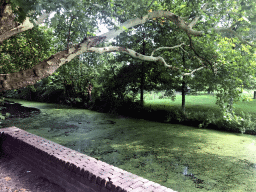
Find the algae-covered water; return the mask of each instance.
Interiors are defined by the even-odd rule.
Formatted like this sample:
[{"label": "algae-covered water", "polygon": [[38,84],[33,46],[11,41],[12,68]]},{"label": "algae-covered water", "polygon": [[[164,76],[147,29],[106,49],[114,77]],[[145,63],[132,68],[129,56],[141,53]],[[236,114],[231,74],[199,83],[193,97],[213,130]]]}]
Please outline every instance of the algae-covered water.
[{"label": "algae-covered water", "polygon": [[192,127],[175,124],[171,124],[161,123],[106,114],[83,109],[78,109],[56,104],[51,104],[10,99],[27,107],[34,107],[40,109],[42,113],[25,118],[12,118],[2,121],[1,127],[15,126],[29,132],[43,137],[75,150],[81,152],[113,165],[158,183],[174,190],[187,192],[194,191],[256,191],[256,149],[255,136],[238,134],[205,129],[199,129]]}]

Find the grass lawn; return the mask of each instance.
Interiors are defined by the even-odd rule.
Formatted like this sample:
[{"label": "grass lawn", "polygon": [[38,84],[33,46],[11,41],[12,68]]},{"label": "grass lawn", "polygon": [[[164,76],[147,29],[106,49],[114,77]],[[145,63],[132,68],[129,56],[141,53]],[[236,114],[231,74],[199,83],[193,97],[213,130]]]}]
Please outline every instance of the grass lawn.
[{"label": "grass lawn", "polygon": [[[217,109],[218,108],[216,104],[215,106],[216,99],[214,96],[210,95],[200,95],[196,96],[190,95],[186,95],[186,108],[196,108],[202,110],[208,110],[209,108],[213,109]],[[164,108],[168,107],[172,107],[179,108],[181,107],[182,99],[181,95],[177,95],[175,101],[173,101],[170,99],[163,99],[147,100],[145,101],[146,105],[147,106],[151,105],[153,107],[154,105],[158,105],[164,107]]]},{"label": "grass lawn", "polygon": [[[219,110],[218,106],[214,103],[216,103],[216,97],[213,95],[186,95],[186,104],[185,102],[186,109],[190,110],[201,111],[206,111],[210,110],[218,112]],[[176,98],[174,102],[170,99],[153,99],[155,100],[147,99],[145,101],[145,106],[148,106],[167,109],[168,108],[181,108],[182,99],[182,95],[176,95]],[[253,116],[256,115],[256,99],[251,100],[253,101],[240,101],[234,104],[234,109],[238,114],[242,112],[241,111],[252,114]],[[250,96],[251,99],[253,96],[251,91]]]},{"label": "grass lawn", "polygon": [[[159,99],[159,97],[161,98],[163,93],[159,93],[152,97],[153,93],[151,96],[146,95],[145,101],[145,105],[146,111],[149,111],[148,115],[152,114],[148,120],[153,120],[162,122],[179,123],[186,125],[203,128],[208,128],[232,132],[246,133],[256,135],[256,99],[252,99],[253,97],[253,91],[245,91],[241,96],[240,101],[234,103],[233,108],[236,115],[232,115],[229,113],[223,115],[222,111],[218,105],[216,105],[216,98],[213,94],[190,95],[186,95],[185,114],[181,111],[182,95],[176,95],[176,98],[173,102],[171,99]],[[152,99],[157,97],[158,99]]]}]

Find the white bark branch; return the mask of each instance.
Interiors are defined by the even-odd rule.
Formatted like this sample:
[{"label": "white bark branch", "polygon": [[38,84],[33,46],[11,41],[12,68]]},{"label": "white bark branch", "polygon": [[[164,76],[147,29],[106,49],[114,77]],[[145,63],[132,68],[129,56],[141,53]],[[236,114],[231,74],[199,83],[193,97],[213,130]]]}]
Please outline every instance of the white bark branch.
[{"label": "white bark branch", "polygon": [[[128,54],[132,57],[147,61],[161,62],[163,64],[167,67],[174,69],[175,67],[167,64],[165,60],[161,56],[153,57],[154,51],[151,56],[146,56],[129,49],[121,47],[106,47],[100,48],[94,47],[101,42],[107,41],[117,36],[121,33],[127,29],[137,25],[142,24],[154,18],[160,18],[164,17],[168,20],[172,21],[177,27],[183,30],[188,34],[195,36],[201,36],[205,33],[202,31],[193,30],[192,28],[198,20],[196,17],[189,25],[180,17],[169,11],[155,11],[150,13],[149,13],[141,18],[137,18],[129,20],[120,25],[119,30],[112,30],[100,36],[96,37],[92,37],[76,46],[71,47],[68,51],[62,51],[52,56],[48,59],[36,65],[31,69],[5,75],[0,75],[0,92],[5,90],[12,89],[17,89],[29,85],[33,84],[37,81],[46,77],[50,75],[59,68],[59,67],[68,62],[78,55],[85,52],[93,52],[97,53],[112,52],[122,52]],[[29,29],[33,28],[33,24],[27,19],[23,23],[23,24],[7,32],[11,34],[0,34],[0,43],[5,39],[7,39],[11,36]],[[242,39],[243,38],[230,28],[217,28],[213,29],[217,32],[221,32],[223,31],[230,32],[239,38],[243,42],[253,46],[253,45]],[[182,75],[190,75],[199,70],[203,69],[205,67],[201,67],[194,70],[189,73],[185,73]],[[37,24],[43,21],[43,20],[46,15],[42,15],[38,20]],[[177,48],[182,46],[182,44],[167,49]],[[160,48],[156,50],[166,49],[164,48]],[[198,58],[201,63],[203,61]]]},{"label": "white bark branch", "polygon": [[137,18],[131,19],[127,21],[120,25],[118,30],[111,30],[108,32],[101,35],[107,37],[106,40],[107,41],[117,36],[125,30],[138,25],[145,23],[149,20],[153,19],[154,18],[160,18],[164,17],[169,20],[171,21],[179,27],[179,28],[184,30],[188,32],[193,35],[197,36],[201,36],[203,33],[203,31],[198,31],[194,30],[186,24],[184,20],[180,17],[173,13],[169,11],[166,11],[161,10],[157,11],[154,11],[149,13],[141,18]]},{"label": "white bark branch", "polygon": [[103,48],[92,47],[88,49],[88,52],[93,52],[101,54],[107,52],[122,52],[127,54],[135,58],[146,61],[156,62],[160,62],[166,66],[166,67],[173,68],[173,66],[167,64],[165,60],[162,57],[158,56],[159,57],[148,56],[138,53],[133,50],[127,48],[115,46],[110,46],[112,47],[101,47]]},{"label": "white bark branch", "polygon": [[155,52],[160,50],[167,49],[173,49],[183,46],[181,45],[185,45],[183,42],[182,44],[171,47],[160,47],[156,49],[152,52],[151,56],[153,56]]},{"label": "white bark branch", "polygon": [[181,75],[183,76],[186,76],[191,75],[195,72],[200,70],[206,67],[201,67],[199,68],[198,68],[194,70],[189,73],[185,73]]},{"label": "white bark branch", "polygon": [[[16,35],[17,34],[33,28],[34,27],[33,23],[30,22],[29,17],[26,17],[25,21],[20,25],[17,27],[5,32],[6,33],[1,34],[0,37],[0,43],[9,38],[12,36]],[[39,17],[35,23],[38,25],[42,23],[43,23],[44,20],[48,17],[50,13],[45,13]]]},{"label": "white bark branch", "polygon": [[[202,36],[204,33],[204,31],[198,31],[193,29],[194,25],[198,22],[199,16],[196,16],[194,20],[188,25],[182,18],[171,12],[169,11],[158,10],[160,11],[154,11],[149,13],[141,18],[137,18],[131,19],[127,21],[120,25],[118,30],[111,30],[108,32],[101,35],[106,37],[105,41],[108,41],[113,38],[117,36],[121,33],[130,28],[147,22],[147,21],[152,19],[155,18],[160,18],[164,17],[168,20],[172,21],[179,28],[194,36]],[[242,36],[241,36],[236,32],[229,28],[211,28],[210,30],[209,28],[209,33],[213,30],[217,32],[227,31],[233,34],[237,37],[238,37],[241,42],[249,45],[254,47],[256,46],[252,44],[247,41],[243,40]],[[203,6],[202,11],[206,11],[208,3],[207,5],[207,3]]]}]

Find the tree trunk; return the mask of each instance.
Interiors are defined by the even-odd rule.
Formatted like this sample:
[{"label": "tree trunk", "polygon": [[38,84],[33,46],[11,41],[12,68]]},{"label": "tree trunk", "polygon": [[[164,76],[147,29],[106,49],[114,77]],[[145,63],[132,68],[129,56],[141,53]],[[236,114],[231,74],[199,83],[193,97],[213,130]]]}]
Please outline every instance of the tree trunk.
[{"label": "tree trunk", "polygon": [[140,89],[141,93],[140,96],[140,100],[141,106],[143,106],[144,100],[144,62],[142,62],[141,71],[141,84]]},{"label": "tree trunk", "polygon": [[182,110],[185,114],[185,100],[186,88],[186,84],[184,80],[184,76],[183,75],[182,88]]},{"label": "tree trunk", "polygon": [[[185,76],[183,76],[182,83],[182,110],[184,114],[185,112],[185,99],[186,87]],[[183,50],[182,54],[183,53],[182,57],[183,63],[184,68],[186,68],[185,63],[186,65],[185,60],[185,54]]]},{"label": "tree trunk", "polygon": [[[144,102],[144,87],[145,81],[144,62],[142,62],[141,71],[141,87],[140,85],[141,94],[140,99],[141,105],[143,108]],[[141,54],[145,55],[145,32],[143,35],[143,53]]]}]

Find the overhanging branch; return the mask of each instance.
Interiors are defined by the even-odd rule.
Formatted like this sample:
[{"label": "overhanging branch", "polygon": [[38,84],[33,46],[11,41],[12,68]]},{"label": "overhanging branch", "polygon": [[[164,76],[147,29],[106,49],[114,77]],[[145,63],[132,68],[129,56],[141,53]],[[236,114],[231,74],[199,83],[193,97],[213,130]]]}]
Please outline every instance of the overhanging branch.
[{"label": "overhanging branch", "polygon": [[201,67],[199,68],[198,68],[194,70],[193,70],[189,73],[183,73],[182,76],[186,76],[191,75],[195,72],[201,70],[205,68],[206,67]]},{"label": "overhanging branch", "polygon": [[160,50],[167,49],[173,49],[178,48],[183,46],[181,45],[185,45],[183,42],[182,44],[171,47],[160,47],[156,49],[152,52],[151,56],[153,56],[155,52]]},{"label": "overhanging branch", "polygon": [[[5,40],[17,34],[33,28],[34,26],[34,24],[30,22],[29,17],[26,17],[26,18],[23,23],[19,25],[19,26],[8,31],[6,31],[0,35],[0,44]],[[43,23],[43,21],[51,14],[49,13],[44,13],[44,14],[40,16],[37,20],[38,21],[34,21],[35,24],[38,25],[42,23]]]}]

